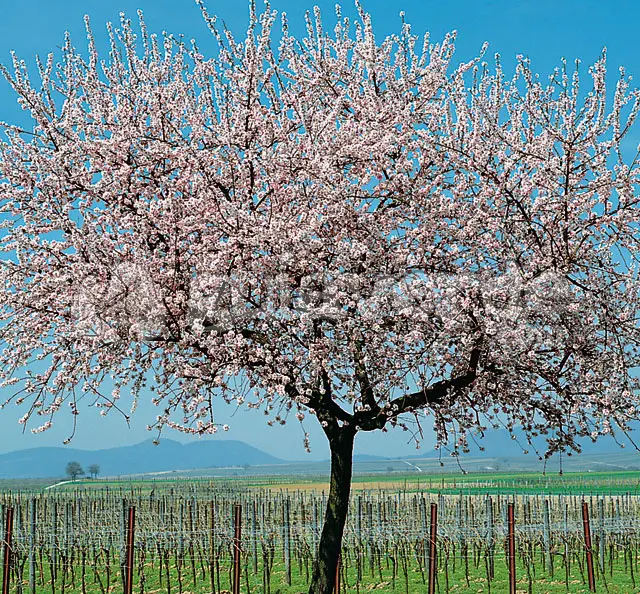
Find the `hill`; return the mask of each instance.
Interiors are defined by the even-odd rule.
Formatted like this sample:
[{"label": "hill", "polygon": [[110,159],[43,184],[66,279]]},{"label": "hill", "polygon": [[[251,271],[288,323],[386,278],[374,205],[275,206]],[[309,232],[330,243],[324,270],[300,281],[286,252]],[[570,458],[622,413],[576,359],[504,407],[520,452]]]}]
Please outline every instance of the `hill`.
[{"label": "hill", "polygon": [[[461,455],[461,458],[485,458],[503,457],[518,458],[525,455],[524,450],[528,452],[527,456],[537,458],[536,451],[542,455],[546,452],[547,445],[544,437],[538,436],[532,440],[532,445],[528,443],[524,433],[521,429],[514,429],[515,440],[506,429],[499,430],[489,429],[482,435],[476,434],[469,439],[470,453]],[[624,434],[615,435],[618,442],[611,436],[602,436],[595,443],[586,437],[578,440],[581,446],[581,454],[573,453],[574,457],[599,456],[605,454],[613,455],[636,451],[631,441]],[[640,444],[640,426],[633,424],[630,436],[636,443]],[[414,459],[434,456],[438,456],[436,451],[408,456],[407,459]],[[444,447],[442,453],[445,457],[449,455],[450,448]]]},{"label": "hill", "polygon": [[71,461],[78,461],[86,471],[89,464],[99,464],[101,476],[112,476],[209,468],[218,467],[271,464],[280,463],[279,459],[240,441],[230,440],[205,440],[184,444],[168,439],[162,439],[158,445],[154,445],[151,439],[135,445],[93,451],[76,449],[65,447],[44,447],[15,451],[0,455],[0,478],[43,478],[64,476],[67,463]]}]

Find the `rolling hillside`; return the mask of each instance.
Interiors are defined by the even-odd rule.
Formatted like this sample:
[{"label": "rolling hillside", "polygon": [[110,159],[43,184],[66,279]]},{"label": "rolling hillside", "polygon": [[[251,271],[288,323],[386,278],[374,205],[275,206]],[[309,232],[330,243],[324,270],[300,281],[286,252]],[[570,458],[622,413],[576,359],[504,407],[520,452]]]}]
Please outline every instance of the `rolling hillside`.
[{"label": "rolling hillside", "polygon": [[45,447],[16,451],[0,455],[0,479],[15,478],[30,478],[63,477],[67,463],[71,461],[78,461],[86,471],[89,464],[99,464],[101,476],[111,476],[211,468],[221,466],[235,466],[271,464],[280,463],[279,459],[240,441],[228,440],[204,440],[186,444],[163,438],[157,446],[150,440],[135,445],[93,451],[81,450],[64,447]]}]

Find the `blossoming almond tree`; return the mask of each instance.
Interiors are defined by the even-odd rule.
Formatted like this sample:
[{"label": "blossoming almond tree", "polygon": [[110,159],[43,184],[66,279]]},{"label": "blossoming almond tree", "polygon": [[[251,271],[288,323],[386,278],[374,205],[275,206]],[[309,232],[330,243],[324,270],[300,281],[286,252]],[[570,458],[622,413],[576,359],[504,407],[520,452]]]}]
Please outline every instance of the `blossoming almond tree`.
[{"label": "blossoming almond tree", "polygon": [[[111,54],[101,62],[89,26],[86,58],[67,39],[58,66],[50,55],[39,67],[37,84],[19,59],[4,74],[35,122],[32,130],[6,124],[0,151],[2,277],[0,343],[1,380],[9,399],[24,406],[23,424],[41,418],[34,431],[44,430],[64,404],[77,416],[82,402],[128,414],[150,389],[160,412],[150,429],[168,426],[196,435],[216,432],[212,401],[219,399],[265,410],[271,423],[312,416],[321,424],[331,449],[331,486],[310,592],[330,593],[348,508],[355,434],[400,425],[419,436],[425,413],[432,418],[438,441],[464,451],[470,431],[496,423],[547,436],[549,453],[578,447],[576,437],[606,434],[638,417],[638,242],[638,153],[623,157],[640,98],[622,73],[608,101],[604,56],[588,70],[588,89],[564,65],[544,83],[520,57],[513,78],[477,59],[453,68],[454,35],[435,44],[417,39],[404,21],[398,34],[377,42],[368,16],[361,8],[353,24],[338,11],[334,31],[324,32],[318,11],[308,18],[305,38],[290,34],[285,17],[274,42],[275,12],[268,7],[259,15],[252,4],[247,38],[239,42],[200,6],[219,48],[216,57],[206,59],[195,44],[149,35],[141,18],[137,34],[124,16],[118,29],[109,28]],[[116,387],[104,394],[106,379]]]}]

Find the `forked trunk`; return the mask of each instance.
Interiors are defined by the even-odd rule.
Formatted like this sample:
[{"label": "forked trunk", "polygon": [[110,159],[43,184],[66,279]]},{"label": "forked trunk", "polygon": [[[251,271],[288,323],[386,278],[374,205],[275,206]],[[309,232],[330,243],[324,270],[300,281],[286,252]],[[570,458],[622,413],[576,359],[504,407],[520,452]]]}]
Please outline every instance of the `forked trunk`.
[{"label": "forked trunk", "polygon": [[324,522],[316,558],[314,562],[312,579],[309,589],[309,594],[332,594],[334,588],[338,558],[341,548],[343,533],[348,512],[352,472],[352,461],[355,432],[351,427],[344,427],[328,433],[331,453],[331,477],[330,488]]}]

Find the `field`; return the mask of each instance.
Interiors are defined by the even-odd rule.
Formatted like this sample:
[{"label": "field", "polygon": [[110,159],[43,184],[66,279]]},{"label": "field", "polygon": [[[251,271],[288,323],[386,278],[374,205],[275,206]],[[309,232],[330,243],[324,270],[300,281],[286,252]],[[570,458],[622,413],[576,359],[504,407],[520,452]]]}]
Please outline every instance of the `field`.
[{"label": "field", "polygon": [[[640,470],[617,471],[557,473],[524,472],[490,472],[422,474],[417,472],[390,472],[360,473],[353,475],[352,492],[375,491],[431,492],[473,495],[493,494],[566,495],[640,495]],[[328,491],[328,478],[326,474],[281,474],[267,475],[248,473],[236,476],[217,468],[222,476],[199,478],[172,478],[170,474],[157,478],[127,477],[103,480],[81,479],[61,484],[51,479],[42,479],[27,481],[0,481],[0,491],[19,491],[23,493],[39,493],[53,487],[56,493],[85,493],[113,489],[147,495],[152,491],[162,492],[184,490],[186,485],[192,488],[207,487],[222,487],[226,489],[288,491],[302,490],[312,492]]]},{"label": "field", "polygon": [[[231,589],[234,543],[233,506],[241,505],[241,592],[249,594],[295,594],[306,591],[328,488],[324,477],[244,476],[236,479],[80,481],[47,488],[47,483],[13,484],[0,497],[3,515],[10,505],[14,510],[11,591],[21,594],[31,591],[54,594],[105,594],[122,591],[126,514],[131,505],[136,508],[134,592],[154,594],[220,593]],[[515,504],[518,593],[588,593],[582,502],[586,501],[590,510],[592,546],[597,591],[626,594],[640,590],[640,472],[550,475],[481,473],[430,476],[394,473],[354,476],[353,496],[342,555],[341,576],[342,592],[426,592],[431,503],[437,504],[437,592],[444,593],[509,592],[505,547],[507,503]]]}]

